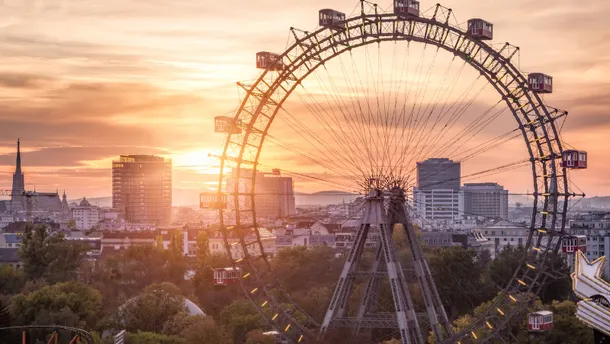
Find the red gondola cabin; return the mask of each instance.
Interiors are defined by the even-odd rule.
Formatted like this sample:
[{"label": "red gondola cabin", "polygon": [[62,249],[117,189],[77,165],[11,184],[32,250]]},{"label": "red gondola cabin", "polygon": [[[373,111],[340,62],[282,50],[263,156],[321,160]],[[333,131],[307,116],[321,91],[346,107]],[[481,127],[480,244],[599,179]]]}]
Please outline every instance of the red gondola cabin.
[{"label": "red gondola cabin", "polygon": [[419,17],[420,10],[419,5],[419,1],[415,0],[394,0],[394,14],[398,16],[412,16]]},{"label": "red gondola cabin", "polygon": [[281,60],[281,56],[277,54],[263,51],[256,54],[256,67],[260,69],[279,70],[283,70],[284,66]]},{"label": "red gondola cabin", "polygon": [[346,17],[345,13],[340,12],[332,9],[323,9],[319,11],[319,25],[323,27],[339,29],[345,29],[345,21]]},{"label": "red gondola cabin", "polygon": [[490,23],[482,19],[476,18],[468,20],[468,34],[471,38],[479,40],[489,40],[493,39],[493,24]]},{"label": "red gondola cabin", "polygon": [[238,274],[242,271],[238,268],[234,268],[231,267],[227,268],[217,268],[213,270],[214,284],[216,286],[223,287],[235,283],[238,279]]},{"label": "red gondola cabin", "polygon": [[561,166],[571,169],[587,169],[587,152],[583,151],[575,150],[564,150],[562,156],[562,161]]},{"label": "red gondola cabin", "polygon": [[215,118],[215,132],[220,133],[231,133],[236,134],[241,133],[241,129],[235,124],[234,125],[233,120],[231,117],[223,116],[218,116],[216,117]]},{"label": "red gondola cabin", "polygon": [[528,77],[529,89],[536,93],[552,93],[553,87],[552,82],[553,78],[551,76],[541,73],[530,73]]},{"label": "red gondola cabin", "polygon": [[549,311],[539,311],[537,312],[533,312],[528,315],[528,331],[533,332],[541,332],[548,331],[552,330],[553,326],[553,313]]},{"label": "red gondola cabin", "polygon": [[587,248],[587,240],[586,236],[582,235],[577,235],[573,236],[566,236],[562,238],[562,251],[567,254],[575,254],[578,250],[586,254]]}]

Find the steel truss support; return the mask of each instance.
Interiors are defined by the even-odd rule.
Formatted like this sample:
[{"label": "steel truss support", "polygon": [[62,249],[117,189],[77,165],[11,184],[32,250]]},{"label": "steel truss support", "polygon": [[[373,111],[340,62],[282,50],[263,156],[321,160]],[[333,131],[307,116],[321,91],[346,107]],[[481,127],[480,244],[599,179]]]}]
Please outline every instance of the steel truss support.
[{"label": "steel truss support", "polygon": [[[405,228],[413,256],[416,277],[425,300],[426,312],[436,337],[441,340],[451,333],[451,328],[422,251],[417,241],[415,232],[408,219],[405,203],[404,190],[396,189],[390,198],[390,203],[387,214],[384,205],[384,198],[380,190],[373,190],[368,196],[358,232],[341,274],[320,330],[319,337],[323,338],[329,327],[352,328],[356,333],[365,328],[396,328],[400,331],[402,344],[426,344],[417,316],[402,267],[395,254],[395,246],[392,236],[393,224],[402,224]],[[369,233],[374,227],[379,229],[380,243],[370,269],[366,271],[358,270],[358,264],[364,251],[364,244]],[[377,307],[379,300],[381,282],[384,277],[388,278],[394,302],[394,312],[390,318],[386,313],[379,313]],[[351,317],[347,316],[347,309],[353,286],[353,282],[356,277],[364,277],[368,278],[361,301]]]}]

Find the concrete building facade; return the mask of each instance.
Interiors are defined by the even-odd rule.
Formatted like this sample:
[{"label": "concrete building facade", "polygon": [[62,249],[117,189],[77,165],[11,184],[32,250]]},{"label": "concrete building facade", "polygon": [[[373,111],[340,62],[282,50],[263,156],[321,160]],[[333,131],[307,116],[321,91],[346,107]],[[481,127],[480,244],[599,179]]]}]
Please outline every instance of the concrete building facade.
[{"label": "concrete building facade", "polygon": [[[606,212],[590,212],[575,216],[570,222],[571,233],[575,235],[585,235],[587,238],[587,250],[586,255],[589,260],[592,261],[602,256],[610,257],[610,213]],[[610,277],[610,264],[606,263],[604,267],[603,275],[607,278]]]},{"label": "concrete building facade", "polygon": [[84,230],[89,230],[98,224],[99,221],[103,219],[103,213],[101,209],[97,206],[93,206],[84,198],[77,207],[72,208],[71,212],[72,214],[72,218],[75,222],[77,229]]},{"label": "concrete building facade", "polygon": [[427,191],[440,189],[443,190],[454,190],[459,191],[461,184],[461,166],[459,162],[455,162],[446,158],[431,158],[417,164],[417,186],[419,191]]},{"label": "concrete building facade", "polygon": [[112,186],[113,208],[117,210],[122,218],[128,222],[137,223],[168,224],[171,219],[172,197],[172,164],[171,160],[156,156],[140,155],[123,155],[112,163]]},{"label": "concrete building facade", "polygon": [[419,225],[426,230],[452,228],[455,222],[462,218],[464,209],[463,198],[460,189],[460,163],[444,158],[432,158],[421,162],[417,162],[417,185],[413,190],[413,202],[418,214],[420,221]]},{"label": "concrete building facade", "polygon": [[477,228],[473,229],[473,232],[479,233],[493,243],[493,249],[491,252],[494,257],[507,246],[511,246],[515,247],[526,244],[529,234],[529,228],[525,226],[525,224],[514,223],[504,220],[500,220],[495,223],[481,228]]},{"label": "concrete building facade", "polygon": [[508,219],[508,190],[505,190],[504,187],[496,183],[465,183],[462,188],[464,201],[464,213],[468,216],[478,216],[490,219]]},{"label": "concrete building facade", "polygon": [[[240,172],[240,179],[239,188],[240,192],[248,193],[251,192],[252,178],[255,178],[255,209],[257,218],[280,219],[296,214],[296,208],[293,179],[290,177],[282,176],[280,170],[275,170],[271,173],[256,171],[254,176],[252,170],[242,169]],[[234,179],[230,177],[227,181],[227,192],[230,193],[234,192]],[[232,175],[236,176],[236,170],[233,170]],[[242,198],[247,201],[245,196]]]}]

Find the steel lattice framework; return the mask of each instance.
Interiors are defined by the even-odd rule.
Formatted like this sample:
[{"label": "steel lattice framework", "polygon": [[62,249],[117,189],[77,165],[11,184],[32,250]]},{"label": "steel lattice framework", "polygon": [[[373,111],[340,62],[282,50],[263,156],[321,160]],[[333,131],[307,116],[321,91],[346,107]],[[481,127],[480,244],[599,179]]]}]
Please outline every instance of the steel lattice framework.
[{"label": "steel lattice framework", "polygon": [[[243,129],[238,133],[228,133],[222,154],[218,192],[219,201],[228,194],[228,208],[220,210],[221,230],[227,252],[233,257],[232,263],[243,271],[240,280],[246,294],[269,323],[289,339],[296,342],[316,342],[320,325],[309,316],[305,323],[296,321],[296,313],[304,314],[279,283],[268,283],[271,269],[256,219],[254,191],[256,182],[256,173],[262,148],[271,126],[282,105],[303,80],[319,67],[339,55],[369,44],[391,41],[418,42],[443,49],[464,60],[487,80],[500,95],[512,113],[526,145],[531,165],[534,193],[532,219],[524,257],[512,280],[483,314],[462,331],[451,335],[443,343],[487,342],[505,328],[512,318],[521,314],[546,281],[560,277],[551,267],[560,247],[562,236],[566,235],[566,215],[570,193],[566,169],[560,165],[563,148],[555,122],[568,113],[544,104],[539,95],[529,90],[527,78],[515,65],[513,59],[519,49],[507,44],[498,49],[479,40],[471,39],[464,30],[450,23],[451,11],[438,4],[431,17],[400,17],[393,14],[363,12],[345,20],[345,29],[321,28],[311,33],[291,29],[295,41],[280,57],[286,64],[280,72],[264,71],[252,85],[239,84],[247,93],[233,119],[233,124]],[[384,319],[366,319],[360,326],[366,328],[381,327]],[[242,254],[235,257],[237,250]]]}]

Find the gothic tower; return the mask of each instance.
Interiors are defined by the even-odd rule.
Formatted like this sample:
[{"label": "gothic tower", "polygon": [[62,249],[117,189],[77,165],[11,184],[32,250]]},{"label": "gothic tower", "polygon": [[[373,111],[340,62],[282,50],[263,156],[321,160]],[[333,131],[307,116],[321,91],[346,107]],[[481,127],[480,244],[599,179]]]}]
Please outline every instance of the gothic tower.
[{"label": "gothic tower", "polygon": [[17,146],[16,169],[13,175],[12,194],[11,201],[11,205],[13,210],[22,210],[24,207],[24,199],[23,194],[25,190],[24,177],[21,167],[20,142],[18,138]]}]

